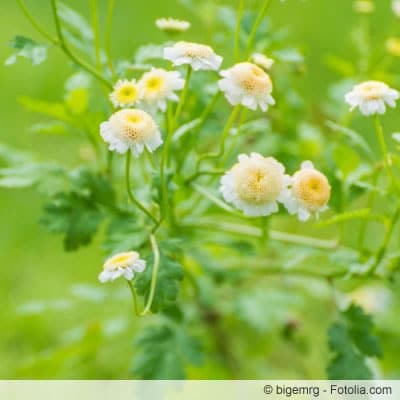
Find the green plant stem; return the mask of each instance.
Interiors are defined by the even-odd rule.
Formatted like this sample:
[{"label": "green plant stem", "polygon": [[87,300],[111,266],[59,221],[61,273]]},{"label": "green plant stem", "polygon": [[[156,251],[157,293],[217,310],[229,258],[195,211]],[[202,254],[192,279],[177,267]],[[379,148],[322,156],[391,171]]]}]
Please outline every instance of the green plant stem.
[{"label": "green plant stem", "polygon": [[257,17],[250,33],[246,49],[246,58],[248,57],[254,41],[257,32],[260,25],[261,24],[264,17],[265,16],[270,5],[272,0],[266,0],[263,5]]},{"label": "green plant stem", "polygon": [[99,25],[98,6],[97,0],[90,0],[90,8],[91,16],[92,28],[94,36],[94,42],[95,54],[96,66],[98,69],[101,68],[100,49],[99,29]]},{"label": "green plant stem", "polygon": [[240,59],[240,48],[239,44],[240,40],[240,34],[241,22],[243,14],[244,4],[244,0],[239,0],[237,15],[237,19],[236,23],[234,39],[234,54],[235,60],[237,63]]},{"label": "green plant stem", "polygon": [[131,201],[145,214],[150,218],[157,224],[158,224],[158,220],[152,215],[150,211],[143,206],[138,199],[134,196],[130,187],[130,170],[131,152],[129,151],[127,152],[126,161],[126,167],[125,171],[126,183],[126,187],[128,195]]},{"label": "green plant stem", "polygon": [[175,130],[178,124],[181,113],[186,100],[192,73],[192,66],[188,65],[186,74],[185,83],[184,87],[181,93],[179,101],[177,106],[176,109],[173,121],[171,128],[172,132]]},{"label": "green plant stem", "polygon": [[115,72],[112,60],[111,51],[111,42],[112,24],[113,16],[114,12],[115,0],[109,0],[108,3],[107,13],[106,26],[106,31],[105,48],[107,59],[108,67],[113,77],[115,76]]},{"label": "green plant stem", "polygon": [[111,89],[112,85],[98,70],[91,65],[81,59],[72,52],[69,48],[65,41],[62,30],[57,8],[57,0],[51,0],[51,2],[53,13],[53,17],[55,22],[58,39],[58,44],[65,54],[74,62],[92,75],[102,83],[108,88]]},{"label": "green plant stem", "polygon": [[134,306],[134,311],[136,316],[139,317],[141,316],[140,313],[138,306],[138,301],[135,288],[134,287],[132,281],[128,280],[127,282],[131,293]]},{"label": "green plant stem", "polygon": [[32,25],[37,31],[39,33],[53,44],[55,45],[59,45],[58,39],[54,37],[40,26],[40,25],[34,18],[30,13],[26,6],[25,5],[22,0],[16,0],[20,8]]}]

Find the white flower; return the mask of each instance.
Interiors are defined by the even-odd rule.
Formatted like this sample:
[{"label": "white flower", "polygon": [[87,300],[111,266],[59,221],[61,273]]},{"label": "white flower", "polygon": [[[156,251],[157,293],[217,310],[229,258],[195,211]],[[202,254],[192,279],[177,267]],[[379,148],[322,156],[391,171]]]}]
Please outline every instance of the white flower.
[{"label": "white flower", "polygon": [[162,143],[161,135],[158,127],[156,123],[150,115],[144,111],[136,109],[124,109],[118,111],[112,115],[108,121],[104,122],[100,125],[100,133],[103,138],[109,145],[109,150],[114,150],[119,153],[126,153],[129,149],[136,158],[143,152],[145,147],[151,152],[158,148]]},{"label": "white flower", "polygon": [[364,13],[366,14],[374,12],[375,8],[375,7],[374,3],[370,0],[355,0],[353,3],[353,10],[359,13]]},{"label": "white flower", "polygon": [[261,53],[254,53],[253,55],[252,53],[251,60],[252,62],[265,70],[270,70],[275,61],[272,59]]},{"label": "white flower", "polygon": [[181,90],[184,86],[185,82],[178,71],[168,71],[158,68],[151,68],[153,69],[143,75],[139,82],[139,87],[141,100],[148,105],[156,107],[163,111],[165,111],[167,107],[167,100],[178,101],[179,97],[175,94],[174,90]]},{"label": "white flower", "polygon": [[400,17],[400,0],[393,0],[392,3],[392,9],[394,13],[397,17]]},{"label": "white flower", "polygon": [[155,23],[157,27],[158,28],[169,33],[178,33],[183,32],[189,29],[191,25],[189,21],[180,20],[172,18],[159,18],[161,19],[157,19]]},{"label": "white flower", "polygon": [[221,179],[221,185],[220,190],[225,200],[244,212],[248,216],[267,216],[278,211],[278,202],[284,202],[288,195],[288,191],[287,186],[290,182],[290,178],[284,174],[285,170],[284,166],[275,159],[271,157],[266,158],[257,153],[251,153],[250,157],[243,154],[238,156],[239,162],[232,167]]},{"label": "white flower", "polygon": [[286,200],[284,204],[290,214],[298,214],[299,221],[306,221],[314,214],[318,217],[319,213],[328,209],[327,204],[330,198],[331,192],[331,187],[325,175],[315,169],[313,165],[310,161],[306,161],[301,164],[301,169],[294,174],[291,178],[290,196]]},{"label": "white flower", "polygon": [[140,258],[140,254],[134,251],[119,253],[107,259],[103,267],[103,271],[99,274],[99,281],[103,283],[113,281],[118,278],[122,276],[128,280],[132,280],[135,272],[139,273],[144,271],[146,266],[146,262]]},{"label": "white flower", "polygon": [[115,107],[129,107],[134,105],[138,101],[139,97],[139,93],[138,86],[134,79],[130,81],[128,80],[120,80],[114,85],[113,90],[110,94],[110,99]]},{"label": "white flower", "polygon": [[181,41],[176,43],[171,47],[164,48],[164,58],[171,61],[174,66],[187,65],[191,65],[194,71],[201,70],[218,70],[222,62],[222,56],[216,55],[211,47],[206,45]]},{"label": "white flower", "polygon": [[359,107],[361,113],[366,116],[376,114],[384,114],[386,110],[386,104],[391,107],[395,107],[396,101],[399,97],[399,92],[391,88],[383,82],[375,81],[367,81],[355,86],[352,91],[346,94],[345,101],[351,106],[351,110],[357,107]]},{"label": "white flower", "polygon": [[258,66],[248,62],[244,62],[235,65],[229,69],[221,71],[220,74],[223,78],[218,83],[219,87],[224,94],[229,103],[233,105],[241,104],[246,107],[252,110],[256,110],[259,106],[262,111],[266,111],[269,105],[274,105],[275,101],[271,95],[273,88],[271,80],[268,74]]}]

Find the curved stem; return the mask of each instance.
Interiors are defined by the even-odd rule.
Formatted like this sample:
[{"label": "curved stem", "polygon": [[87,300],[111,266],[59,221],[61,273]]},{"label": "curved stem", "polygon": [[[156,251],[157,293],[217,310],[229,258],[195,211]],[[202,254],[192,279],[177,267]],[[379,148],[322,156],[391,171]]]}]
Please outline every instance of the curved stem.
[{"label": "curved stem", "polygon": [[134,305],[134,307],[135,315],[139,317],[141,316],[138,307],[138,301],[135,289],[133,285],[132,281],[128,280],[127,282],[131,292],[132,298]]},{"label": "curved stem", "polygon": [[266,13],[271,2],[271,0],[266,0],[259,13],[257,17],[250,33],[246,49],[246,59],[249,55],[249,53],[253,44],[256,34],[261,23]]},{"label": "curved stem", "polygon": [[90,0],[90,6],[91,14],[92,26],[94,37],[95,59],[97,68],[101,68],[100,49],[99,29],[98,8],[97,0]]},{"label": "curved stem", "polygon": [[108,67],[113,76],[115,75],[111,54],[111,40],[112,22],[114,10],[115,0],[109,0],[108,3],[107,15],[106,28],[106,32],[105,49],[107,57]]},{"label": "curved stem", "polygon": [[190,80],[192,72],[192,67],[188,64],[187,71],[185,80],[185,84],[180,97],[175,113],[173,121],[171,128],[171,131],[174,131],[176,127],[186,99],[189,87]]},{"label": "curved stem", "polygon": [[240,34],[241,22],[243,13],[244,5],[244,0],[239,0],[236,25],[235,29],[234,44],[234,50],[235,62],[239,61],[240,57],[240,47],[239,49]]},{"label": "curved stem", "polygon": [[128,195],[131,201],[145,214],[150,218],[157,224],[158,224],[158,220],[151,214],[149,210],[144,207],[140,202],[133,194],[130,187],[130,170],[131,152],[129,151],[127,152],[126,163],[125,173],[126,181],[126,187]]},{"label": "curved stem", "polygon": [[53,17],[55,22],[58,39],[59,43],[58,43],[60,47],[63,51],[71,60],[84,69],[105,85],[110,89],[112,88],[112,84],[104,77],[92,66],[81,59],[72,52],[67,45],[64,38],[58,13],[57,6],[57,0],[51,0],[51,2],[53,13]]},{"label": "curved stem", "polygon": [[57,45],[59,44],[58,40],[42,28],[39,24],[30,13],[26,6],[25,5],[22,0],[16,0],[19,6],[34,28],[44,37],[52,43],[52,44]]}]

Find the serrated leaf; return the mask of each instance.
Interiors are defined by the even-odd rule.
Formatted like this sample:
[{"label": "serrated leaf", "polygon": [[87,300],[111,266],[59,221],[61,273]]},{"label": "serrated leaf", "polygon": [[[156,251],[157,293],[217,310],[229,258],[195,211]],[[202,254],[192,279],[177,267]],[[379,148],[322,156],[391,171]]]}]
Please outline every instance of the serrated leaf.
[{"label": "serrated leaf", "polygon": [[17,36],[9,42],[10,46],[17,51],[12,55],[5,61],[5,65],[12,65],[16,62],[18,57],[26,58],[31,61],[33,65],[38,65],[45,61],[47,57],[47,46],[38,44],[33,40],[23,36]]}]

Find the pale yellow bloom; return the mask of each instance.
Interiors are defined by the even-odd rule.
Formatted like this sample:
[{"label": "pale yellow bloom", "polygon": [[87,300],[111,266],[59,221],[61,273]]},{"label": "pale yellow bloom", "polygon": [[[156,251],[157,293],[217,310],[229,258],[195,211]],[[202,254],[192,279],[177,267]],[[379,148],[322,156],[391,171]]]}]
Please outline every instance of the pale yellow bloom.
[{"label": "pale yellow bloom", "polygon": [[138,86],[135,80],[119,80],[114,86],[112,91],[110,95],[110,99],[115,107],[129,107],[134,105],[139,99],[139,91]]},{"label": "pale yellow bloom", "polygon": [[189,21],[180,20],[172,18],[161,18],[156,20],[156,25],[159,29],[169,33],[178,33],[183,32],[189,29],[191,25]]},{"label": "pale yellow bloom", "polygon": [[261,53],[253,53],[253,54],[251,57],[251,61],[255,64],[267,71],[270,70],[275,61],[272,59]]},{"label": "pale yellow bloom", "polygon": [[146,262],[140,258],[140,254],[134,251],[119,253],[107,259],[103,266],[103,271],[100,273],[99,278],[100,282],[104,283],[105,282],[112,281],[122,276],[128,280],[132,280],[134,276],[135,272],[143,272],[146,266]]}]

